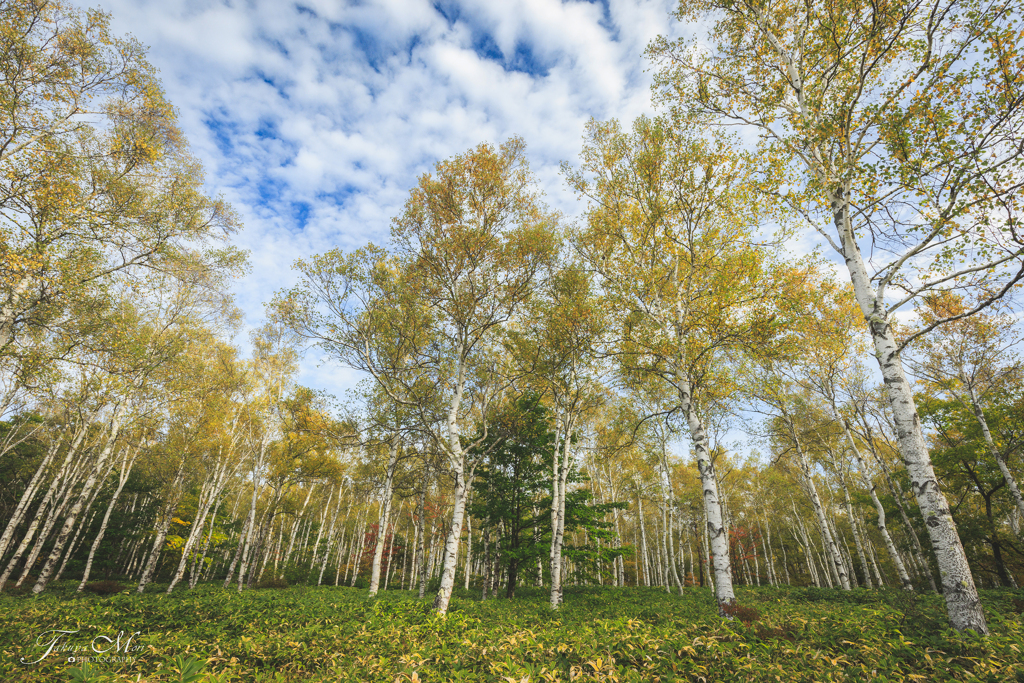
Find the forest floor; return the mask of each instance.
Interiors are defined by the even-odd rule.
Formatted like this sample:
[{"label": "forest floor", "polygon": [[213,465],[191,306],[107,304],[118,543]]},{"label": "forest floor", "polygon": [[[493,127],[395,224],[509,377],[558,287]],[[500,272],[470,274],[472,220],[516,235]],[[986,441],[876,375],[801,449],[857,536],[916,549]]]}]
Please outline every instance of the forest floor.
[{"label": "forest floor", "polygon": [[390,591],[371,601],[360,589],[304,586],[236,592],[211,585],[167,595],[156,591],[142,595],[127,592],[106,596],[74,594],[74,584],[66,584],[35,598],[0,593],[0,681],[7,683],[45,681],[136,681],[193,683],[335,681],[431,682],[448,681],[540,682],[545,681],[784,681],[983,681],[987,683],[1024,683],[1024,591],[984,591],[983,602],[992,636],[959,635],[946,628],[941,597],[890,591],[750,588],[737,590],[745,621],[718,618],[710,591],[688,588],[682,596],[644,588],[566,588],[563,608],[553,614],[541,589],[521,589],[515,600],[479,600],[479,592],[456,593],[447,619],[430,613],[430,597],[420,602],[412,593]]}]

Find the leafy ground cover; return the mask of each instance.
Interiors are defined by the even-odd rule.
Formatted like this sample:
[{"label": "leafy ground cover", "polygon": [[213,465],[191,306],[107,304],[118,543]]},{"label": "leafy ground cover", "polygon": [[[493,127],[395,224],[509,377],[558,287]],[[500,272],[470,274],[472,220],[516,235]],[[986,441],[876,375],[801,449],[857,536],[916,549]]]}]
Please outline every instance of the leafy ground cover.
[{"label": "leafy ground cover", "polygon": [[6,683],[37,681],[135,681],[196,683],[326,681],[493,681],[497,682],[588,681],[971,681],[1024,683],[1024,591],[992,591],[982,595],[992,634],[987,640],[946,630],[939,595],[909,596],[893,592],[802,589],[739,589],[739,600],[743,607],[732,621],[717,617],[710,591],[689,588],[683,597],[654,589],[567,588],[564,609],[551,614],[545,593],[522,588],[516,600],[478,601],[478,593],[457,594],[448,617],[440,619],[410,593],[390,592],[370,601],[361,589],[297,587],[239,593],[211,586],[175,593],[76,595],[70,586],[33,598],[0,594],[0,679]]}]

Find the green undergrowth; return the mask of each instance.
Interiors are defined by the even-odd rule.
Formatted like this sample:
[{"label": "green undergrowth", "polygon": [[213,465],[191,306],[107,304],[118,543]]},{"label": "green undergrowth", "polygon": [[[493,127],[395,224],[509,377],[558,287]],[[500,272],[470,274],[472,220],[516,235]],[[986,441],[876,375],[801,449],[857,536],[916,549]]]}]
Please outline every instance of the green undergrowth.
[{"label": "green undergrowth", "polygon": [[[431,614],[429,600],[419,601],[411,593],[389,592],[371,601],[361,589],[297,587],[241,593],[209,585],[173,594],[78,595],[59,585],[56,591],[33,598],[0,594],[0,679],[6,683],[37,681],[134,681],[200,683],[252,681],[423,681],[654,681],[969,681],[1024,683],[1024,628],[1020,611],[1024,606],[1024,591],[989,591],[982,596],[992,636],[959,635],[945,627],[941,596],[858,590],[849,593],[812,589],[739,589],[741,609],[731,621],[718,617],[709,591],[689,588],[683,597],[654,589],[568,588],[563,608],[552,614],[543,591],[526,589],[513,601],[498,599],[480,602],[477,593],[457,593],[446,619]],[[53,629],[70,631],[39,664],[22,664],[42,655],[52,635],[38,636]],[[89,656],[124,657],[131,661],[82,661]],[[103,654],[60,647],[90,647],[108,650]]]}]

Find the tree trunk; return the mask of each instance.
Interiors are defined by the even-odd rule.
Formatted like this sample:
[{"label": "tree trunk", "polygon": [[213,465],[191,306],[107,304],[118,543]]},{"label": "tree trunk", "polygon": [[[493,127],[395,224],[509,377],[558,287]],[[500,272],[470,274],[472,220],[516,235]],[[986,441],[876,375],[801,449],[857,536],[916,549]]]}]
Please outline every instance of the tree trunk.
[{"label": "tree trunk", "polygon": [[391,445],[389,457],[381,499],[379,522],[370,579],[369,595],[373,597],[377,594],[380,582],[380,574],[387,526],[390,516],[392,501],[392,490],[395,471],[398,460],[399,445],[397,441]]},{"label": "tree trunk", "polygon": [[481,600],[484,601],[487,599],[491,576],[490,552],[491,552],[489,541],[490,539],[490,527],[485,527],[483,533],[483,542],[484,546],[483,553],[483,576]]},{"label": "tree trunk", "polygon": [[259,472],[263,465],[266,447],[267,436],[264,436],[260,443],[259,453],[252,471],[252,483],[253,489],[248,517],[247,532],[244,536],[238,574],[238,592],[243,591],[243,585],[247,570],[251,543],[256,524],[256,512],[258,496],[260,485]]},{"label": "tree trunk", "polygon": [[369,511],[365,510],[360,518],[357,526],[358,530],[355,538],[353,539],[354,543],[352,554],[353,558],[352,561],[353,567],[350,582],[350,587],[354,587],[360,570],[365,542],[366,518]]},{"label": "tree trunk", "polygon": [[845,501],[845,505],[853,534],[858,555],[864,577],[864,584],[869,589],[873,588],[872,582],[864,549],[861,539],[848,488],[844,477],[842,482]]},{"label": "tree trunk", "polygon": [[791,438],[795,447],[807,489],[819,526],[823,544],[829,561],[829,566],[843,590],[851,590],[850,581],[836,541],[830,531],[828,522],[825,515],[824,509],[811,473],[810,465],[794,426],[787,415],[786,419]]},{"label": "tree trunk", "polygon": [[96,537],[90,549],[82,579],[76,592],[82,592],[89,578],[95,554],[105,534],[112,511],[116,504],[133,467],[141,448],[141,444],[133,450],[126,448],[123,456],[121,469],[118,480],[118,485],[109,502]]},{"label": "tree trunk", "polygon": [[557,609],[562,603],[562,594],[563,567],[562,548],[564,541],[564,532],[566,489],[570,460],[570,443],[575,420],[566,412],[558,418],[557,424],[561,427],[555,438],[553,463],[552,484],[552,536],[550,552],[550,574],[551,580],[550,605],[551,609]]},{"label": "tree trunk", "polygon": [[299,530],[299,525],[303,517],[310,500],[316,487],[316,482],[313,482],[309,488],[302,507],[293,524],[289,536],[289,543],[281,564],[281,572],[278,578],[283,579],[285,570],[295,545],[295,540]]},{"label": "tree trunk", "polygon": [[[42,480],[43,475],[61,445],[60,437],[55,437],[42,460],[38,466],[21,497],[0,539],[0,558],[4,557],[13,538],[15,530],[22,522],[37,492]],[[86,427],[82,425],[81,430],[83,435]]]},{"label": "tree trunk", "polygon": [[90,420],[83,421],[42,500],[39,504],[29,526],[0,578],[0,589],[6,587],[6,582],[30,544],[45,514],[50,511],[50,516],[46,518],[38,549],[34,548],[30,558],[26,563],[26,567],[16,585],[21,585],[35,561],[36,556],[52,525],[59,515],[62,505],[57,506],[57,511],[51,509],[51,501],[55,499],[60,500],[63,495],[71,490],[76,480],[76,472],[80,469],[79,464],[73,464],[73,458],[77,453],[88,430]]},{"label": "tree trunk", "polygon": [[444,616],[447,612],[454,586],[458,548],[461,540],[462,528],[472,473],[467,473],[466,453],[463,448],[459,431],[459,413],[466,385],[466,349],[460,344],[457,352],[456,389],[451,401],[446,421],[446,428],[448,455],[453,475],[453,502],[452,515],[443,552],[443,562],[439,588],[432,607],[439,615]]},{"label": "tree trunk", "polygon": [[651,587],[651,578],[649,569],[648,554],[646,527],[644,520],[642,505],[642,499],[638,494],[638,518],[641,536],[641,550],[639,559],[643,559],[643,577],[645,586]]},{"label": "tree trunk", "polygon": [[212,479],[206,489],[205,496],[201,496],[200,504],[187,540],[182,549],[182,556],[169,584],[167,594],[171,593],[176,585],[182,578],[187,565],[188,557],[196,542],[201,539],[207,516],[215,501],[220,495],[227,473],[227,462],[221,462],[215,470]]},{"label": "tree trunk", "polygon": [[467,534],[466,555],[464,567],[464,590],[468,591],[470,584],[472,549],[472,519],[471,515],[467,515]]},{"label": "tree trunk", "polygon": [[681,596],[683,593],[683,583],[678,573],[674,540],[675,516],[675,510],[671,505],[667,505],[667,513],[668,517],[667,522],[667,551],[672,577],[678,589]]},{"label": "tree trunk", "polygon": [[924,437],[911,386],[906,379],[898,347],[886,315],[884,302],[875,290],[855,237],[848,209],[847,193],[841,188],[832,197],[833,215],[856,298],[866,319],[894,419],[900,450],[938,562],[946,608],[951,625],[959,631],[972,630],[980,634],[987,634],[988,630],[978,594],[969,565],[946,499],[936,478]]},{"label": "tree trunk", "polygon": [[1024,499],[1012,474],[1009,470],[1004,458],[996,446],[983,411],[973,387],[969,387],[969,399],[974,414],[982,430],[983,435],[991,455],[995,459],[1012,498],[1020,514],[1024,516]]},{"label": "tree trunk", "polygon": [[[324,551],[318,577],[317,586],[320,586],[326,569],[336,536],[336,530],[338,519],[340,515],[341,500],[339,494],[339,499],[336,505],[335,513],[333,517],[330,529],[327,538],[327,545]],[[385,529],[387,522],[385,519]],[[378,531],[378,536],[381,534]]]},{"label": "tree trunk", "polygon": [[904,506],[901,486],[892,479],[884,462],[872,448],[873,455],[880,466],[892,493],[898,509],[912,543],[912,559],[929,581],[930,588],[934,592],[938,591],[934,578],[932,569],[924,554],[918,537]]},{"label": "tree trunk", "polygon": [[93,489],[98,482],[100,473],[107,474],[106,462],[110,455],[120,430],[122,418],[125,410],[124,405],[120,404],[115,408],[111,423],[110,433],[91,474],[86,480],[76,501],[66,517],[62,528],[32,590],[32,594],[37,594],[44,590],[63,549],[66,541],[86,502],[91,500],[91,494]]},{"label": "tree trunk", "polygon": [[207,581],[214,564],[211,557],[211,562],[207,565],[205,561],[213,535],[214,535],[216,521],[220,506],[223,501],[223,497],[217,499],[212,513],[209,532],[206,534],[198,560],[190,577],[189,584],[190,590],[195,588],[199,580]]},{"label": "tree trunk", "polygon": [[452,518],[446,540],[443,548],[441,578],[439,589],[433,604],[435,611],[440,615],[445,615],[448,609],[455,580],[457,556],[466,506],[468,490],[468,484],[464,469],[464,463],[455,468],[455,474]]},{"label": "tree trunk", "polygon": [[[417,507],[416,545],[416,549],[414,553],[414,568],[413,577],[410,581],[410,591],[412,588],[412,581],[419,578],[423,572],[425,544],[425,505],[427,489],[427,481],[429,478],[429,472],[424,480]],[[421,599],[425,596],[425,582],[420,582],[418,598]]]},{"label": "tree trunk", "polygon": [[433,522],[430,527],[430,535],[429,552],[426,540],[426,528],[424,528],[420,541],[421,547],[420,559],[421,563],[419,574],[419,588],[418,597],[422,600],[425,596],[426,586],[429,578],[431,563],[430,561],[433,554],[435,538],[435,525]]},{"label": "tree trunk", "polygon": [[852,451],[857,460],[863,483],[868,490],[878,516],[878,527],[897,572],[904,590],[913,591],[913,584],[899,555],[887,528],[885,511],[876,493],[876,486],[867,474],[864,461],[860,451],[855,442],[848,425],[844,420],[844,429]]},{"label": "tree trunk", "polygon": [[703,425],[692,403],[692,396],[689,382],[684,380],[680,384],[680,406],[689,426],[691,441],[695,452],[702,485],[704,506],[711,553],[711,560],[716,597],[720,616],[726,616],[726,608],[736,603],[732,582],[732,575],[728,534],[723,521],[718,489],[717,478],[711,458],[706,435]]},{"label": "tree trunk", "polygon": [[171,496],[165,503],[163,514],[158,517],[155,538],[137,587],[137,593],[143,593],[146,586],[151,581],[171,523],[181,495],[179,489],[184,478],[185,462],[183,458],[171,486]]},{"label": "tree trunk", "polygon": [[805,526],[795,508],[795,504],[791,501],[797,528],[799,535],[798,542],[801,546],[807,560],[809,575],[812,581],[816,587],[823,587],[815,566],[813,554],[814,550],[809,537]]},{"label": "tree trunk", "polygon": [[234,555],[230,564],[222,587],[226,589],[231,585],[235,570],[241,557],[242,551],[244,546],[245,538],[247,537],[250,520],[247,516],[240,531]]}]

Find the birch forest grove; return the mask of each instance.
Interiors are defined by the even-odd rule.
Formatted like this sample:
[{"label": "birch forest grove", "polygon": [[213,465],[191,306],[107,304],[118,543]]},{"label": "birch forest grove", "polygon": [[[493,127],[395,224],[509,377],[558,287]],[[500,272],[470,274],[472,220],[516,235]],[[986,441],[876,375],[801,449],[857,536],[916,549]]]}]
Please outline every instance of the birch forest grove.
[{"label": "birch forest grove", "polygon": [[[562,163],[560,180],[579,200],[574,217],[549,207],[521,137],[483,142],[421,174],[379,242],[312,255],[292,264],[295,285],[275,293],[258,328],[245,325],[231,290],[251,266],[234,239],[243,228],[235,208],[212,196],[142,43],[111,30],[109,15],[53,0],[0,0],[0,600],[17,610],[101,600],[241,600],[246,595],[348,596],[376,619],[392,598],[434,624],[459,624],[472,604],[531,604],[545,620],[590,595],[654,605],[701,599],[714,629],[750,626],[757,595],[934,605],[932,631],[993,648],[1009,627],[998,596],[1024,596],[1024,366],[1019,292],[1024,273],[1024,25],[1017,0],[809,0],[681,0],[673,15],[698,37],[652,41],[642,59],[654,76],[653,115],[588,123],[576,157]],[[594,654],[552,678],[511,668],[480,680],[699,680],[623,673],[624,655]],[[300,365],[354,372],[359,382],[341,396],[299,382]],[[413,664],[376,674],[366,659],[351,680],[464,680]],[[200,659],[123,680],[237,680],[186,677],[220,661],[211,647]],[[1024,680],[1009,650],[992,679],[949,673],[949,680]]]}]

